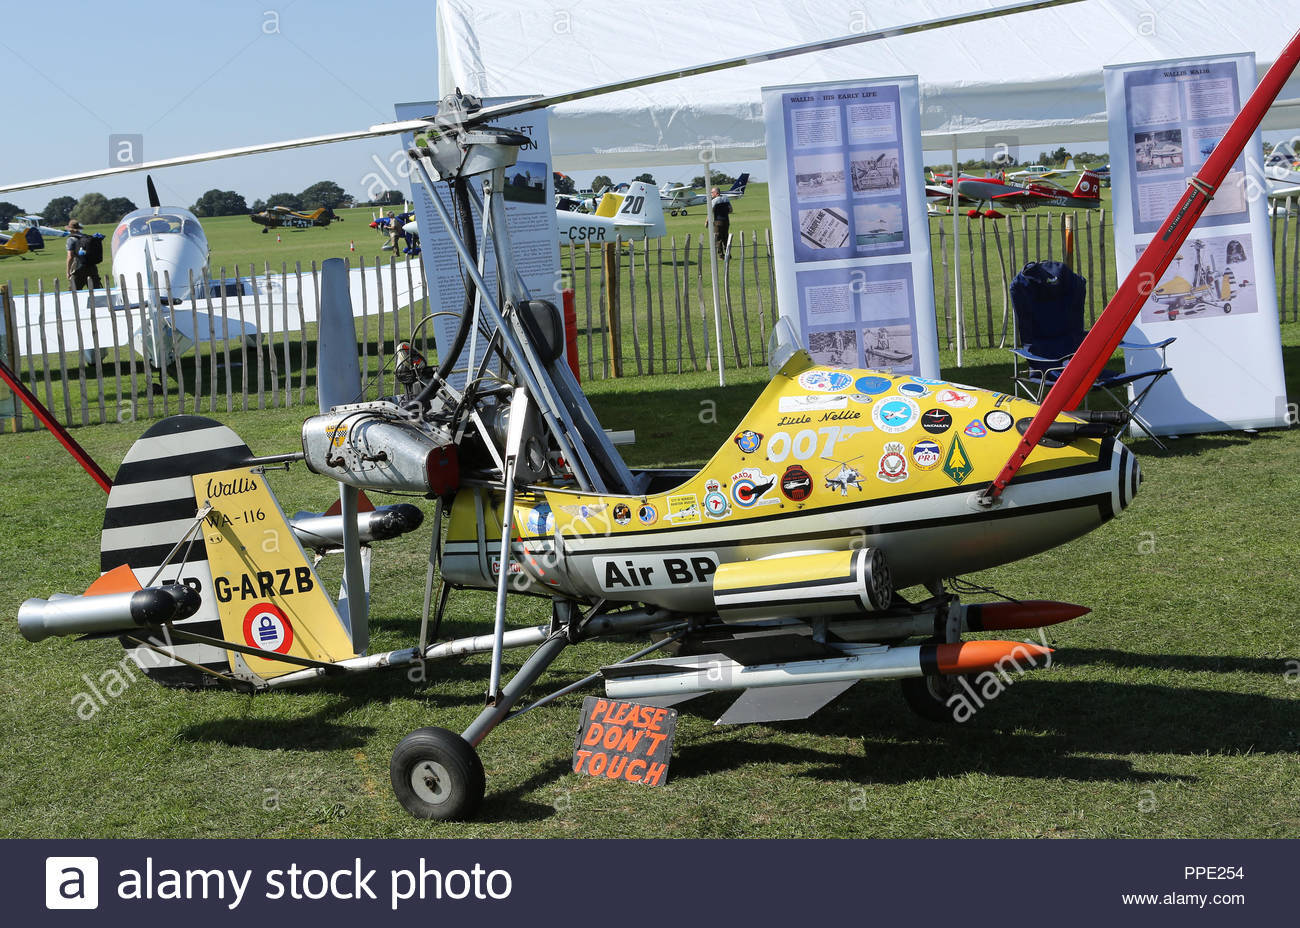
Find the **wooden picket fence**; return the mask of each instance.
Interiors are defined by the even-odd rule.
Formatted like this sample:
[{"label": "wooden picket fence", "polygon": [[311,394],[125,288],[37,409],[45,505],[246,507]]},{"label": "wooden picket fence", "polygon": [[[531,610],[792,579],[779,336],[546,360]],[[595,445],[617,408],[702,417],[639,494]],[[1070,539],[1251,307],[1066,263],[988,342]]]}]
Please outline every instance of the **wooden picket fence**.
[{"label": "wooden picket fence", "polygon": [[[244,295],[223,289],[199,302],[211,320],[258,321],[259,332],[246,345],[215,330],[174,368],[160,372],[129,348],[101,345],[97,326],[82,326],[83,300],[72,294],[70,321],[61,318],[60,280],[0,284],[13,303],[29,309],[15,314],[19,340],[31,348],[17,357],[19,376],[62,421],[75,426],[180,413],[304,405],[315,380],[319,269],[314,261],[310,268],[233,268],[263,285]],[[692,235],[609,246],[563,246],[561,288],[574,290],[580,375],[585,379],[713,371],[721,360],[729,368],[767,365],[767,339],[778,317],[770,230],[733,234],[718,267],[723,339],[716,337],[707,235]],[[1028,261],[1061,260],[1067,252],[1067,222],[1073,267],[1088,280],[1087,315],[1093,322],[1117,286],[1110,222],[1107,211],[1061,212],[1043,210],[993,219],[959,216],[956,241],[950,216],[930,217],[937,326],[941,349],[956,345],[956,288],[962,287],[964,347],[1008,347],[1014,337],[1008,285]],[[381,395],[395,385],[390,374],[394,345],[416,333],[418,348],[433,357],[429,327],[418,323],[431,312],[422,262],[391,259],[358,266],[372,286],[362,287],[361,306],[355,306],[363,372]],[[1296,321],[1300,310],[1300,218],[1291,201],[1270,220],[1281,320]],[[137,325],[138,309],[107,314],[114,345]],[[119,280],[121,290],[143,295],[144,282]],[[953,255],[961,248],[960,281],[953,280]],[[19,427],[32,417],[20,409]]]}]

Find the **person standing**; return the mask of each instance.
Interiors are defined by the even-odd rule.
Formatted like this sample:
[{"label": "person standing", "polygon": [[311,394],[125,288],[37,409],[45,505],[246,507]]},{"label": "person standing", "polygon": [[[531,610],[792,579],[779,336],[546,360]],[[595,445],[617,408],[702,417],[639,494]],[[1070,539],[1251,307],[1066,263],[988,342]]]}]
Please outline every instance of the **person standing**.
[{"label": "person standing", "polygon": [[79,221],[73,219],[68,222],[66,229],[70,232],[66,246],[67,253],[66,274],[73,289],[79,290],[91,283],[95,289],[103,286],[97,265],[102,261],[102,236],[98,237],[85,234]]},{"label": "person standing", "polygon": [[710,192],[711,208],[714,226],[715,241],[718,257],[725,258],[729,233],[729,226],[731,214],[733,209],[729,199],[721,196],[718,187],[713,187]]}]

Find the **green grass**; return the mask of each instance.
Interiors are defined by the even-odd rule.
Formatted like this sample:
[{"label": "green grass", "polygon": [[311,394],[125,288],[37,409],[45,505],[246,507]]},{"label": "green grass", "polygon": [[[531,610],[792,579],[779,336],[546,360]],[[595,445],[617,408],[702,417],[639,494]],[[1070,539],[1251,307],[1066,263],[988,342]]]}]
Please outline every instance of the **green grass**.
[{"label": "green grass", "polygon": [[[115,642],[22,641],[12,619],[23,598],[82,590],[96,576],[103,495],[46,433],[3,436],[7,472],[0,486],[0,738],[0,834],[9,837],[354,837],[872,836],[1291,837],[1300,825],[1296,796],[1300,758],[1300,658],[1293,602],[1300,525],[1289,513],[1300,490],[1300,430],[1279,430],[1252,437],[1234,433],[1180,439],[1165,456],[1137,442],[1147,482],[1123,516],[1061,549],[969,578],[1019,597],[1064,599],[1092,606],[1093,614],[1047,630],[1055,664],[1024,676],[962,727],[937,727],[910,714],[894,684],[860,684],[809,721],[732,728],[713,727],[727,700],[711,697],[683,707],[668,785],[655,790],[575,776],[567,766],[582,695],[573,695],[495,731],[481,747],[490,792],[480,821],[435,826],[411,820],[392,798],[386,769],[392,748],[409,730],[430,724],[461,730],[481,707],[487,658],[434,665],[431,681],[412,684],[401,671],[313,689],[255,696],[173,691],[138,681],[84,722],[72,711],[75,695],[123,657]],[[624,452],[634,464],[701,463],[718,446],[761,388],[762,372],[747,368],[719,389],[708,373],[599,382],[589,390],[606,427],[637,429],[639,442]],[[374,649],[401,646],[416,635],[430,525],[383,548],[375,563]],[[215,415],[233,426],[258,454],[294,450],[302,409]],[[539,694],[633,651],[638,641],[572,648],[543,679]],[[135,423],[77,429],[78,440],[111,471],[141,430]],[[972,349],[961,371],[944,351],[944,371],[956,381],[1006,388],[1005,353]],[[323,508],[333,486],[298,469],[273,481],[285,509]],[[453,597],[448,634],[484,632],[491,624],[491,597],[467,592]],[[1293,397],[1300,364],[1300,325],[1282,327]],[[511,623],[541,622],[539,603],[511,603]]]}]

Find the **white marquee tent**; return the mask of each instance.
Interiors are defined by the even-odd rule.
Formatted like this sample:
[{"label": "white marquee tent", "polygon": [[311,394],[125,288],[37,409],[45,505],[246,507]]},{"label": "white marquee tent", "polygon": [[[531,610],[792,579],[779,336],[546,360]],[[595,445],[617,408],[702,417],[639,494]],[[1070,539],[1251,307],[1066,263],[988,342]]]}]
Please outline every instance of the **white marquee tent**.
[{"label": "white marquee tent", "polygon": [[[923,136],[927,150],[976,149],[1002,142],[1026,144],[1101,142],[1106,139],[1103,65],[1254,51],[1261,75],[1300,25],[1300,4],[1293,0],[1165,0],[1085,0],[1071,5],[679,80],[558,106],[550,127],[556,166],[566,171],[698,162],[702,140],[710,140],[715,163],[765,158],[760,88],[769,85],[917,74],[921,82]],[[437,0],[440,94],[457,87],[483,97],[553,93],[832,37],[1005,4],[1005,0],[923,0],[909,3],[850,0],[788,0],[784,2],[668,0],[634,5],[579,0]],[[1270,113],[1264,129],[1300,129],[1300,77],[1293,76],[1281,95],[1284,102]]]}]

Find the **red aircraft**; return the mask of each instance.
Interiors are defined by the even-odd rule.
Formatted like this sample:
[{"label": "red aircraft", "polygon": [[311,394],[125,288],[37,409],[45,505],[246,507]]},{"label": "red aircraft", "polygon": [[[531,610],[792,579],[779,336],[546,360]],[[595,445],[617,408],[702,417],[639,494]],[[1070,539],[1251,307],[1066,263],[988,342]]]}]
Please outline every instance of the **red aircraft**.
[{"label": "red aircraft", "polygon": [[[1001,177],[978,177],[960,174],[957,184],[958,201],[976,204],[967,214],[973,217],[981,215],[991,218],[999,218],[1002,214],[992,208],[993,204],[1024,209],[1037,206],[1053,206],[1075,208],[1098,208],[1100,204],[1100,178],[1095,172],[1084,170],[1072,191],[1049,181],[1039,180],[1023,184],[1007,181]],[[926,186],[928,198],[951,198],[951,175],[932,174],[932,184]]]}]

